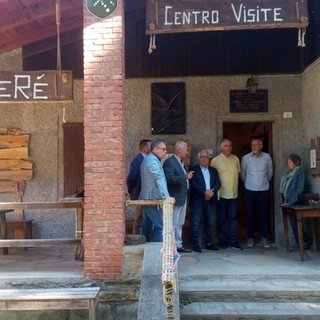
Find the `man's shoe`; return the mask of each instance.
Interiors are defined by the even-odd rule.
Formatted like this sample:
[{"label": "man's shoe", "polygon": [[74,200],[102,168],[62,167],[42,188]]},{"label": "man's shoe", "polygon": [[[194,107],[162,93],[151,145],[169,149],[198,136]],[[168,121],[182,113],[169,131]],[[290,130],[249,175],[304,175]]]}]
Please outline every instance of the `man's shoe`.
[{"label": "man's shoe", "polygon": [[177,251],[180,253],[189,253],[193,251],[191,249],[187,249],[183,247],[179,247],[181,248],[177,248]]},{"label": "man's shoe", "polygon": [[223,249],[225,249],[229,247],[229,246],[228,242],[224,241],[223,241],[219,243],[219,247]]},{"label": "man's shoe", "polygon": [[219,251],[219,247],[214,244],[208,244],[210,245],[205,245],[205,249],[211,250],[214,251]]},{"label": "man's shoe", "polygon": [[250,248],[254,247],[254,242],[253,238],[248,238],[247,245],[247,247],[251,247]]},{"label": "man's shoe", "polygon": [[270,242],[265,238],[262,238],[261,241],[261,245],[265,248],[270,248],[271,246]]},{"label": "man's shoe", "polygon": [[196,252],[202,252],[202,250],[200,246],[198,245],[195,246],[194,245],[192,250]]},{"label": "man's shoe", "polygon": [[231,244],[230,243],[230,247],[235,250],[243,250],[243,247],[236,242]]}]

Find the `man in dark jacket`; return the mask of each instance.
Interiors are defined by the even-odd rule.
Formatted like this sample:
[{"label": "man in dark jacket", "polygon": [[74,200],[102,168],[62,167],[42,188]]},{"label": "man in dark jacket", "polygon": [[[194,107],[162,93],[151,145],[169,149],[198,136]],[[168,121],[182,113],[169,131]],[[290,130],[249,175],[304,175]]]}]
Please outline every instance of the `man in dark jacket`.
[{"label": "man in dark jacket", "polygon": [[[138,200],[141,188],[141,182],[140,167],[142,162],[146,155],[150,153],[151,141],[152,140],[144,139],[140,141],[139,146],[140,153],[132,160],[126,182],[127,184],[127,190],[131,200]],[[141,209],[138,205],[136,208],[134,221],[133,224],[133,234],[142,234],[142,214]]]},{"label": "man in dark jacket", "polygon": [[178,252],[183,253],[191,252],[191,250],[183,247],[182,236],[182,229],[185,222],[187,203],[187,193],[189,186],[189,181],[192,177],[193,173],[191,172],[187,172],[183,161],[188,154],[188,144],[182,141],[178,141],[175,145],[174,155],[165,160],[163,167],[167,182],[168,189],[170,196],[175,198],[175,204],[173,208],[173,225],[174,231],[177,250]]},{"label": "man in dark jacket", "polygon": [[193,250],[197,252],[202,252],[200,241],[201,225],[201,219],[203,215],[204,238],[205,242],[205,248],[209,250],[217,251],[220,249],[213,242],[213,236],[212,231],[214,216],[214,209],[217,192],[220,189],[221,183],[216,169],[209,166],[209,156],[207,150],[201,150],[198,154],[198,165],[190,168],[189,171],[193,171],[193,176],[190,182],[191,187],[190,200],[191,209],[192,229],[192,236]]}]

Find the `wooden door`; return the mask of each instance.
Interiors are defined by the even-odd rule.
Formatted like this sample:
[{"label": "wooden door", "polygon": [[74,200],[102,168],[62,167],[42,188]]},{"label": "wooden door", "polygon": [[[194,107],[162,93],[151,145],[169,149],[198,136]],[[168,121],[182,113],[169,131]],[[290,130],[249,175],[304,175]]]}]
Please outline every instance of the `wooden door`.
[{"label": "wooden door", "polygon": [[[251,139],[257,137],[262,139],[263,143],[263,147],[262,151],[269,153],[272,157],[273,152],[272,139],[272,122],[249,122],[245,123],[223,122],[223,137],[230,139],[233,144],[233,154],[239,157],[240,161],[243,156],[251,151],[251,147],[250,145]],[[246,242],[247,238],[246,221],[246,216],[244,200],[244,185],[240,178],[239,185],[238,221],[238,238],[239,242]],[[274,241],[274,219],[273,202],[274,197],[273,182],[271,180],[269,208],[269,225],[270,239]],[[255,238],[260,239],[259,232],[259,220],[255,218]]]},{"label": "wooden door", "polygon": [[65,123],[63,126],[64,152],[64,196],[69,196],[81,190],[84,186],[84,130],[83,123]]}]

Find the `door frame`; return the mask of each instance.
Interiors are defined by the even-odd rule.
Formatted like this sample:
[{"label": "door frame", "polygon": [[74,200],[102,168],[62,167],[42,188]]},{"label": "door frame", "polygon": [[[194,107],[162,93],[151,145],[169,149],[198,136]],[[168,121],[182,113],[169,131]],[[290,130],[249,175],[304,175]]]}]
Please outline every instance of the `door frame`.
[{"label": "door frame", "polygon": [[242,123],[251,122],[272,122],[273,128],[272,127],[273,161],[274,168],[273,187],[274,192],[273,196],[274,202],[273,206],[274,218],[273,217],[274,224],[274,243],[280,246],[284,245],[284,238],[282,216],[280,208],[281,200],[280,193],[278,192],[281,174],[277,168],[281,168],[281,165],[284,160],[283,154],[281,129],[282,127],[282,114],[272,114],[256,113],[244,114],[234,113],[236,114],[217,115],[216,128],[216,139],[214,148],[219,154],[220,142],[223,137],[223,122],[230,122]]}]

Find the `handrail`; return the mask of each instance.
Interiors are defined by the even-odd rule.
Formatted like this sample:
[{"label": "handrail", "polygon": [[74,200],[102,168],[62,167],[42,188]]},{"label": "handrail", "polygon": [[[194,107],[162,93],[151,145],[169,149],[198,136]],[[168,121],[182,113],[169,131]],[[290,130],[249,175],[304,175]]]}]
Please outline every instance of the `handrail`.
[{"label": "handrail", "polygon": [[176,248],[174,233],[173,228],[173,206],[175,202],[175,198],[170,197],[164,200],[128,200],[125,202],[127,206],[134,205],[138,206],[153,205],[158,206],[162,206],[163,210],[163,233],[162,256],[162,275],[163,297],[164,303],[166,307],[167,319],[174,319],[174,304],[173,293],[176,289],[176,282],[174,268],[174,255]]}]

